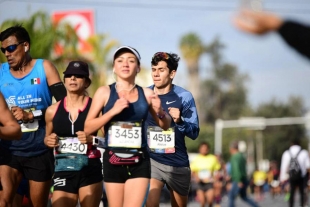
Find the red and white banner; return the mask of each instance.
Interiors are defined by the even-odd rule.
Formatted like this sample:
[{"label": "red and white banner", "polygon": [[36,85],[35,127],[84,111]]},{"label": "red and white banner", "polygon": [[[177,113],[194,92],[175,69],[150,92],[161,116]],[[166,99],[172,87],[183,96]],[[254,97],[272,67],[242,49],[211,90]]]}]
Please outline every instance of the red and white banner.
[{"label": "red and white banner", "polygon": [[[92,49],[90,45],[86,42],[87,39],[94,34],[94,14],[93,10],[69,10],[67,11],[59,11],[53,12],[52,17],[54,24],[59,25],[57,24],[67,23],[73,27],[79,39],[79,42],[78,49],[83,52],[88,52]],[[62,52],[62,48],[61,44],[58,44],[55,49],[57,54],[61,54]]]}]

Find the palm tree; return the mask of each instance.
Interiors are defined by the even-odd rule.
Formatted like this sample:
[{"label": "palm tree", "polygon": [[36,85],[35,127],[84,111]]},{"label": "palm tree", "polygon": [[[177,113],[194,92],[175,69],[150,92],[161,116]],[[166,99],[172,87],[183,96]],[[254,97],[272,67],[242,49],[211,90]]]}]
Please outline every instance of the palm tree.
[{"label": "palm tree", "polygon": [[[90,37],[87,41],[91,46],[92,50],[86,53],[78,50],[78,43],[79,40],[75,30],[67,23],[59,25],[53,24],[49,15],[41,10],[32,15],[27,19],[17,20],[19,19],[11,19],[4,21],[0,27],[1,31],[14,25],[22,25],[29,33],[31,40],[31,53],[32,57],[37,58],[50,59],[55,65],[61,75],[70,61],[75,60],[81,60],[89,63],[90,68],[92,75],[92,81],[93,83],[89,89],[90,94],[91,96],[98,86],[106,83],[106,75],[108,71],[107,69],[111,65],[107,60],[108,56],[112,49],[118,45],[117,40],[108,40],[107,35],[100,34],[96,34]],[[6,62],[6,57],[2,54],[0,54],[0,62]],[[57,46],[61,45],[61,51],[57,50]]]},{"label": "palm tree", "polygon": [[180,45],[180,49],[183,57],[187,66],[188,75],[189,79],[188,84],[189,82],[188,88],[189,90],[193,95],[196,101],[197,108],[200,118],[200,120],[205,120],[200,115],[205,114],[201,112],[200,95],[200,88],[199,67],[199,60],[204,51],[204,47],[202,42],[200,38],[194,33],[189,33],[181,37]]}]

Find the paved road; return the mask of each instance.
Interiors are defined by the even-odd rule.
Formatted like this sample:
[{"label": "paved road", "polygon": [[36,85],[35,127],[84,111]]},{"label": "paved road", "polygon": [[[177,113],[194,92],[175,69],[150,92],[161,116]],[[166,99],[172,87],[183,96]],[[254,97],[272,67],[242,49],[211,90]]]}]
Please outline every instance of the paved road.
[{"label": "paved road", "polygon": [[[284,201],[284,196],[279,196],[273,199],[268,195],[270,194],[266,194],[264,200],[259,202],[260,207],[287,207],[288,205],[288,203]],[[236,207],[247,207],[249,206],[240,199],[238,197],[236,200]],[[224,197],[224,198],[221,204],[221,207],[228,207],[228,202],[227,197]],[[295,206],[293,207],[300,207],[299,202],[299,197],[297,194],[295,197]],[[190,202],[188,206],[189,207],[200,207],[200,205],[196,202]],[[160,207],[170,207],[170,204],[168,203],[162,203],[161,202]]]}]

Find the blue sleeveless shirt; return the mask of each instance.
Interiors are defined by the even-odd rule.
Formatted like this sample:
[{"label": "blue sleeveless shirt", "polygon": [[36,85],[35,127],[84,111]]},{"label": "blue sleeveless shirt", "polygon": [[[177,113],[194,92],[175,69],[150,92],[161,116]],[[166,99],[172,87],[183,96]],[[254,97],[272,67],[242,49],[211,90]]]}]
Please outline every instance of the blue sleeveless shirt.
[{"label": "blue sleeveless shirt", "polygon": [[[17,106],[25,110],[29,109],[36,110],[45,109],[52,104],[52,96],[50,91],[48,85],[43,65],[43,59],[37,59],[35,64],[31,71],[25,76],[21,78],[15,78],[11,73],[9,64],[5,63],[1,65],[0,76],[0,90],[4,97],[9,107],[12,106]],[[37,131],[31,132],[24,132],[22,136],[21,140],[15,140],[11,141],[1,140],[0,146],[9,150],[14,155],[27,157],[40,155],[49,149],[44,145],[45,129],[45,122],[44,118],[39,121],[39,127]]]},{"label": "blue sleeveless shirt", "polygon": [[[138,121],[142,123],[142,139],[142,143],[141,147],[146,147],[147,145],[147,138],[145,133],[143,133],[145,131],[144,128],[144,123],[146,119],[148,114],[149,106],[145,97],[143,89],[140,86],[136,85],[138,92],[138,100],[132,103],[129,103],[129,107],[124,109],[123,110],[123,111],[112,118],[104,127],[106,143],[108,143],[108,138],[109,140],[108,133],[109,127],[111,126],[111,122],[120,121]],[[106,105],[102,110],[102,114],[103,114],[110,110],[114,105],[114,104],[119,98],[115,88],[115,83],[114,83],[110,85],[110,96],[108,101]]]}]

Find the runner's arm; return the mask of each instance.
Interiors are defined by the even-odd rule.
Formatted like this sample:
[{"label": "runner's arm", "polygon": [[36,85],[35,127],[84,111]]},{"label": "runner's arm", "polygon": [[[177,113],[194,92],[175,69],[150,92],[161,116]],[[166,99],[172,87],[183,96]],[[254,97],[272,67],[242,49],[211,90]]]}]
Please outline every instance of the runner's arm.
[{"label": "runner's arm", "polygon": [[199,126],[199,122],[198,115],[194,99],[191,93],[188,92],[185,96],[182,97],[182,101],[183,107],[181,114],[181,121],[178,123],[176,123],[176,127],[178,127],[179,131],[183,133],[186,136],[194,140],[198,137],[200,129]]},{"label": "runner's arm", "polygon": [[110,94],[110,91],[109,86],[102,86],[97,89],[97,90],[94,95],[91,106],[87,115],[84,126],[84,132],[88,135],[90,135],[96,132],[104,126],[108,121],[112,119],[114,115],[111,111],[111,110],[106,113],[99,116],[106,103],[108,96],[107,94]]},{"label": "runner's arm", "polygon": [[310,40],[309,42],[310,36],[310,27],[296,22],[294,21],[284,21],[284,22],[278,30],[278,32],[285,41],[288,44],[300,53],[308,58],[310,58]]},{"label": "runner's arm", "polygon": [[1,92],[0,94],[0,115],[1,113],[0,120],[0,139],[7,140],[17,140],[21,138],[22,134],[20,125],[19,125],[9,109],[3,96]]}]

